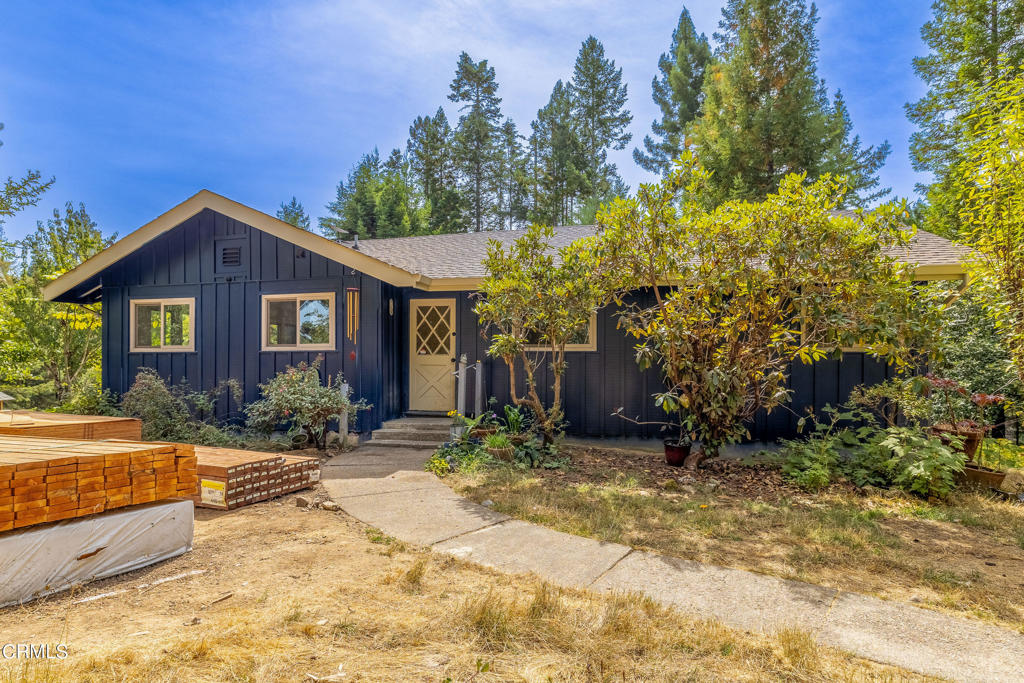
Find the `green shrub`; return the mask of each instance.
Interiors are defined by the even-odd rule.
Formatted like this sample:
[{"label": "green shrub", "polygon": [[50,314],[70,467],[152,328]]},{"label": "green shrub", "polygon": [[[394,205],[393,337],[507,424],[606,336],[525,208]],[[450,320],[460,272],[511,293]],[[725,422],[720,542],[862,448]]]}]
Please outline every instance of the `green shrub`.
[{"label": "green shrub", "polygon": [[62,413],[86,415],[119,416],[124,415],[118,404],[117,396],[108,390],[101,389],[100,368],[93,368],[83,376],[79,384],[71,387],[69,399],[55,408],[56,412]]},{"label": "green shrub", "polygon": [[227,391],[236,404],[241,404],[241,388],[236,380],[226,380],[219,383],[212,389],[204,392],[194,391],[184,378],[179,385],[169,387],[157,371],[151,368],[140,368],[132,387],[122,397],[121,409],[126,416],[138,418],[142,420],[142,435],[144,440],[181,442],[202,445],[221,446],[234,445],[238,440],[238,436],[213,423],[217,400]]},{"label": "green shrub", "polygon": [[425,465],[425,469],[440,477],[455,471],[469,472],[493,461],[483,447],[479,439],[471,438],[465,438],[460,440],[444,443],[432,454]]},{"label": "green shrub", "polygon": [[504,449],[512,447],[512,443],[506,433],[498,432],[493,434],[487,435],[484,439],[484,444],[486,448],[495,449]]},{"label": "green shrub", "polygon": [[310,364],[303,362],[294,367],[289,366],[266,383],[259,385],[263,398],[246,406],[245,411],[248,417],[248,425],[257,432],[270,435],[280,424],[288,424],[288,433],[294,443],[298,445],[307,443],[318,449],[325,449],[328,422],[345,412],[352,416],[359,410],[371,407],[363,401],[353,403],[350,399],[351,392],[341,390],[344,384],[341,372],[334,378],[328,377],[326,386],[321,383],[319,372],[321,358]]},{"label": "green shrub", "polygon": [[839,455],[835,450],[832,441],[824,438],[818,438],[805,441],[790,441],[785,445],[786,455],[782,465],[783,474],[793,481],[798,486],[809,491],[816,491],[830,485]]},{"label": "green shrub", "polygon": [[951,449],[939,440],[916,429],[896,427],[886,429],[886,437],[878,444],[892,453],[889,466],[893,484],[908,491],[927,497],[945,498],[955,486],[955,475],[963,471],[965,459],[963,452]]}]

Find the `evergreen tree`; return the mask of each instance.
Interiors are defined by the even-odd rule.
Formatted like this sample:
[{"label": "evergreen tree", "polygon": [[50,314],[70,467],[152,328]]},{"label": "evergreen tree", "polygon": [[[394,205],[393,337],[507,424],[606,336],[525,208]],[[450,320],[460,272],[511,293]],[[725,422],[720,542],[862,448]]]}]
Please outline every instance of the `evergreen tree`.
[{"label": "evergreen tree", "polygon": [[455,76],[450,86],[449,100],[460,104],[461,115],[454,138],[454,156],[461,180],[462,192],[467,208],[467,230],[480,231],[490,228],[497,211],[496,186],[500,161],[501,117],[500,107],[501,99],[497,94],[498,87],[493,67],[488,66],[487,60],[474,61],[464,51],[459,58]]},{"label": "evergreen tree", "polygon": [[831,106],[826,109],[826,127],[825,150],[819,166],[819,174],[845,175],[848,179],[850,194],[846,203],[860,207],[868,207],[891,193],[891,188],[881,188],[877,172],[891,152],[891,146],[887,141],[876,147],[862,148],[859,136],[852,134],[852,122],[842,94],[837,91]]},{"label": "evergreen tree", "polygon": [[501,128],[497,191],[498,221],[498,229],[514,229],[521,226],[527,214],[527,157],[521,142],[522,138],[514,122],[507,118]]},{"label": "evergreen tree", "polygon": [[658,65],[661,75],[652,80],[652,98],[662,112],[662,118],[653,122],[651,128],[656,139],[650,135],[645,136],[643,143],[645,151],[635,148],[633,154],[635,162],[647,171],[664,175],[671,168],[671,162],[681,154],[684,148],[687,126],[701,114],[702,91],[706,70],[712,60],[712,53],[707,37],[703,34],[697,34],[688,10],[684,7],[673,35],[669,52],[661,54]]},{"label": "evergreen tree", "polygon": [[607,163],[608,150],[623,150],[633,137],[627,130],[633,117],[626,107],[628,88],[622,81],[622,68],[616,68],[615,61],[607,58],[602,43],[591,35],[583,42],[574,66],[573,77],[567,88],[573,123],[586,163],[583,169],[588,188],[588,197],[607,197],[611,186],[622,185],[615,166]]},{"label": "evergreen tree", "polygon": [[1024,63],[1024,0],[934,0],[932,18],[922,28],[922,37],[930,49],[929,55],[914,59],[914,70],[930,88],[924,97],[906,107],[908,116],[918,129],[910,138],[911,159],[915,170],[932,173],[932,185],[918,187],[927,197],[926,223],[929,229],[954,237],[960,233],[959,206],[955,178],[955,170],[962,146],[970,91],[997,76],[1000,55],[1004,56],[1010,66],[1018,66]]},{"label": "evergreen tree", "polygon": [[456,170],[453,155],[454,134],[443,109],[439,107],[435,116],[418,116],[410,127],[407,145],[407,154],[411,171],[427,203],[429,232],[436,233],[458,232],[463,227],[462,207],[456,181]]},{"label": "evergreen tree", "polygon": [[310,220],[302,205],[294,195],[289,203],[282,202],[279,209],[276,214],[276,217],[294,226],[306,230],[310,230]]},{"label": "evergreen tree", "polygon": [[560,79],[553,90],[547,105],[538,111],[537,119],[531,123],[530,200],[529,221],[552,225],[573,223],[579,202],[590,188],[586,175],[590,162],[586,156],[573,118],[571,97],[567,88]]},{"label": "evergreen tree", "polygon": [[861,148],[859,139],[850,140],[850,120],[840,97],[833,106],[816,74],[816,9],[801,0],[728,0],[716,39],[719,44],[716,63],[707,72],[704,83],[702,115],[692,126],[694,145],[704,166],[713,173],[709,181],[719,202],[732,198],[760,199],[777,189],[780,180],[789,173],[806,173],[811,181],[827,171],[848,176],[871,195],[850,193],[846,201],[859,204],[876,195],[876,173],[888,152],[888,146]]}]

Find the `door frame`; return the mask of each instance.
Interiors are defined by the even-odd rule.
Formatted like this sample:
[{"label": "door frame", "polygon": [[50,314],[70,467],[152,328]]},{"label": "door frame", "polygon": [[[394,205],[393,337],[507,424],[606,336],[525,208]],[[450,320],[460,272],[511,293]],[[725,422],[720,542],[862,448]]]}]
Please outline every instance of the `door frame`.
[{"label": "door frame", "polygon": [[456,397],[456,387],[454,373],[451,377],[452,386],[451,397],[451,405],[446,409],[439,411],[433,411],[413,407],[413,375],[418,354],[416,352],[416,331],[414,322],[417,306],[424,305],[449,304],[451,313],[450,319],[451,327],[451,351],[450,362],[452,374],[455,370],[457,354],[457,299],[447,297],[413,297],[408,299],[408,314],[406,318],[408,337],[407,357],[408,361],[407,382],[407,410],[418,412],[437,412],[442,413],[455,409]]}]

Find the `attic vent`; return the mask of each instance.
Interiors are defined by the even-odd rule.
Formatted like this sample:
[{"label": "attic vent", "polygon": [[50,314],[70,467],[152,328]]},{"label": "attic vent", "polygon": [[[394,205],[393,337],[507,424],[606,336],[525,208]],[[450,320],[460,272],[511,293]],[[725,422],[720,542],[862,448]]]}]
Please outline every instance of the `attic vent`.
[{"label": "attic vent", "polygon": [[221,266],[227,268],[236,268],[241,266],[241,248],[237,246],[233,246],[231,247],[225,247],[221,253]]}]

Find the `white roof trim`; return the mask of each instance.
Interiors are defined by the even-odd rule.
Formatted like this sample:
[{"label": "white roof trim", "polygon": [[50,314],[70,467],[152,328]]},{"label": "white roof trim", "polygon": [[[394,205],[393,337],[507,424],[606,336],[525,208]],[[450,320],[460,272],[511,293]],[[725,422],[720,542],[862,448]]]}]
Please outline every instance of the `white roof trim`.
[{"label": "white roof trim", "polygon": [[176,227],[207,208],[230,217],[279,238],[396,286],[416,286],[420,276],[397,267],[311,232],[294,226],[279,219],[204,189],[158,217],[122,238],[106,249],[46,285],[42,291],[44,298],[49,301],[71,290],[142,247],[160,235]]}]

